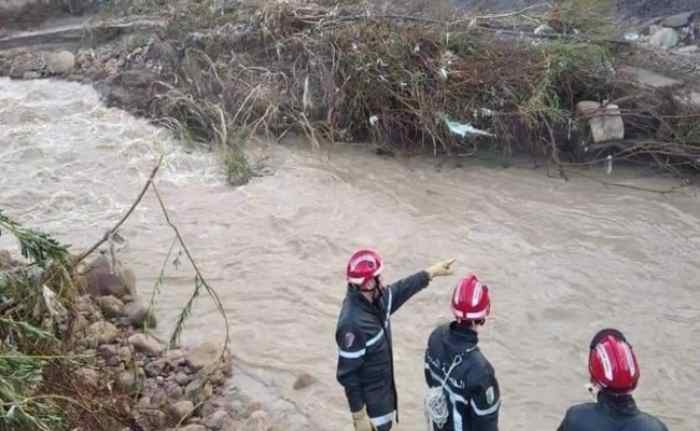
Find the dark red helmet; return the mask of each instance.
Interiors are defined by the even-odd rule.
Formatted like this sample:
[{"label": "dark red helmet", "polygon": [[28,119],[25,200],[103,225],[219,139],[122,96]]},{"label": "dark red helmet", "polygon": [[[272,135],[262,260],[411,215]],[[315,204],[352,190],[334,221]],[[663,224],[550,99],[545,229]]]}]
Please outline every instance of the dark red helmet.
[{"label": "dark red helmet", "polygon": [[378,276],[383,271],[383,262],[379,254],[372,250],[368,249],[363,249],[355,252],[351,257],[348,263],[346,275],[348,283],[361,286],[365,284],[368,281]]},{"label": "dark red helmet", "polygon": [[451,306],[456,319],[459,321],[483,320],[490,312],[490,301],[488,289],[487,285],[482,285],[475,274],[469,274],[458,283],[453,293]]},{"label": "dark red helmet", "polygon": [[633,391],[636,387],[639,379],[640,373],[636,357],[631,346],[620,331],[608,328],[598,332],[591,342],[589,357],[589,371],[592,382],[612,392],[621,393],[628,393]]}]

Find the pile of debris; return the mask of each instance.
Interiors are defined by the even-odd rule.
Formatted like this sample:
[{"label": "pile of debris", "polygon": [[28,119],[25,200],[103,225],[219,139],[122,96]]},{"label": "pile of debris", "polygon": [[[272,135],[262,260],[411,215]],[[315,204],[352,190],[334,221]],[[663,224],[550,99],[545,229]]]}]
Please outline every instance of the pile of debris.
[{"label": "pile of debris", "polygon": [[644,23],[638,31],[632,31],[625,33],[625,39],[631,42],[636,42],[646,46],[669,50],[676,54],[685,55],[696,54],[699,49],[698,44],[700,41],[700,11],[692,11],[670,16],[651,20]]},{"label": "pile of debris", "polygon": [[[663,88],[636,85],[626,72],[631,52],[640,52],[632,43],[601,37],[605,8],[586,16],[571,2],[543,11],[541,7],[505,14],[459,17],[444,21],[418,16],[389,14],[352,5],[326,5],[308,2],[269,2],[263,5],[212,8],[191,1],[169,6],[161,30],[126,35],[110,44],[77,51],[72,69],[62,76],[94,83],[108,103],[151,118],[177,131],[184,138],[224,148],[240,148],[247,138],[260,132],[275,138],[292,131],[304,133],[316,147],[325,141],[367,141],[389,153],[396,151],[473,154],[481,150],[500,152],[506,161],[517,150],[563,165],[611,157],[646,157],[664,167],[699,167],[700,139],[688,121],[700,112],[698,105],[674,98]],[[694,14],[660,20],[665,34],[684,34],[690,42],[695,36]],[[51,67],[26,70],[16,56],[5,61],[15,76],[51,75]],[[603,7],[605,2],[590,0],[591,5]]]}]

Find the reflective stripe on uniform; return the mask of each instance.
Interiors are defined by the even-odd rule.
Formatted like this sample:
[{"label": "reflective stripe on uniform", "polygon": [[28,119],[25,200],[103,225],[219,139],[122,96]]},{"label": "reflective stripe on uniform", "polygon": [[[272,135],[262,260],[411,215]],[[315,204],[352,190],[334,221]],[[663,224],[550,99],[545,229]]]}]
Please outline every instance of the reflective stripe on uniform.
[{"label": "reflective stripe on uniform", "polygon": [[476,415],[481,416],[486,416],[494,413],[499,409],[501,402],[500,398],[494,405],[487,409],[482,410],[477,407],[473,400],[470,401],[470,404]]},{"label": "reflective stripe on uniform", "polygon": [[384,329],[380,329],[380,332],[366,343],[367,346],[371,346],[378,342],[382,337],[384,334]]},{"label": "reflective stripe on uniform", "polygon": [[341,357],[351,359],[356,359],[361,357],[366,354],[366,349],[364,349],[357,351],[353,352],[349,352],[341,350],[338,350],[338,355]]},{"label": "reflective stripe on uniform", "polygon": [[[366,354],[366,348],[360,350],[351,352],[338,349],[338,356],[349,359],[356,359],[361,357]],[[380,329],[379,333],[368,341],[367,340],[366,346],[371,346],[377,343],[384,335],[384,330]]]},{"label": "reflective stripe on uniform", "polygon": [[371,417],[370,420],[375,427],[379,427],[383,425],[385,425],[392,422],[395,411],[393,411],[385,415],[377,417]]}]

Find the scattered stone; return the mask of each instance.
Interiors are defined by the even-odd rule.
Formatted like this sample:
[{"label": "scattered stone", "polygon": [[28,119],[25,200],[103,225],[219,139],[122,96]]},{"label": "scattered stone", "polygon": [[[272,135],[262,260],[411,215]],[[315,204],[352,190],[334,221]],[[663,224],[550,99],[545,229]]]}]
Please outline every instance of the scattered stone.
[{"label": "scattered stone", "polygon": [[209,398],[213,395],[213,388],[210,382],[202,383],[201,379],[195,379],[186,386],[185,391],[185,397],[193,402],[198,403]]},{"label": "scattered stone", "polygon": [[137,296],[136,285],[136,278],[134,272],[129,268],[121,267],[118,271],[117,275],[121,279],[131,298],[135,298]]},{"label": "scattered stone", "polygon": [[156,319],[152,312],[149,312],[144,305],[139,302],[135,301],[126,305],[124,309],[124,313],[127,317],[128,322],[135,327],[142,328],[146,325],[150,328],[156,327]]},{"label": "scattered stone", "polygon": [[113,344],[103,344],[97,348],[97,353],[105,359],[108,359],[112,357],[116,357],[119,353],[119,349],[117,345]]},{"label": "scattered stone", "polygon": [[[167,421],[167,415],[163,411],[155,409],[147,409],[142,412],[142,416],[138,422],[142,429],[163,429]],[[180,428],[181,431],[184,428]]]},{"label": "scattered stone", "polygon": [[224,425],[226,419],[228,418],[232,419],[228,412],[222,409],[216,411],[210,415],[207,416],[205,420],[205,424],[210,430],[218,431],[222,429]]},{"label": "scattered stone", "polygon": [[183,365],[186,363],[184,350],[179,349],[167,350],[164,355],[164,359],[175,369],[178,365]]},{"label": "scattered stone", "polygon": [[534,30],[534,34],[539,35],[551,34],[555,34],[556,32],[550,25],[546,24],[543,24],[539,26]]},{"label": "scattered stone", "polygon": [[304,374],[299,375],[294,384],[293,385],[293,389],[298,390],[304,389],[305,388],[311,385],[317,381],[314,377],[307,373],[302,373]]},{"label": "scattered stone", "polygon": [[258,410],[253,412],[246,422],[244,430],[249,431],[269,431],[271,428],[271,423],[270,419],[268,415],[264,410]]},{"label": "scattered stone", "polygon": [[149,377],[155,377],[161,375],[164,371],[166,363],[165,360],[160,360],[152,361],[146,364],[144,368],[145,374]]},{"label": "scattered stone", "polygon": [[136,389],[136,385],[137,379],[134,372],[130,371],[123,371],[118,375],[117,382],[117,387],[121,390],[127,392],[131,392]]},{"label": "scattered stone", "polygon": [[674,28],[679,28],[687,26],[694,17],[697,12],[686,12],[666,17],[661,21],[661,25],[665,27]]},{"label": "scattered stone", "polygon": [[87,327],[88,344],[94,346],[99,346],[103,344],[109,344],[116,340],[119,335],[119,331],[115,325],[105,321],[98,321]]},{"label": "scattered stone", "polygon": [[113,318],[118,317],[124,314],[124,303],[120,300],[114,296],[110,295],[106,296],[97,297],[96,301],[105,317],[109,318]]},{"label": "scattered stone", "polygon": [[191,414],[194,408],[194,405],[191,401],[185,400],[179,401],[173,404],[169,405],[168,410],[173,419],[178,422]]},{"label": "scattered stone", "polygon": [[180,428],[181,431],[207,431],[206,427],[200,424],[191,424]]},{"label": "scattered stone", "polygon": [[86,367],[78,369],[75,373],[77,379],[87,386],[94,389],[98,387],[98,383],[99,377],[97,371],[91,368],[84,368]]},{"label": "scattered stone", "polygon": [[624,125],[621,114],[617,105],[610,104],[602,107],[600,103],[592,101],[581,101],[576,106],[577,115],[587,119],[591,130],[593,141],[597,143],[624,139]]},{"label": "scattered stone", "polygon": [[652,46],[664,49],[669,49],[673,48],[678,45],[680,41],[680,37],[679,33],[675,30],[671,28],[664,28],[651,35],[649,42]]},{"label": "scattered stone", "polygon": [[155,355],[161,352],[163,349],[159,341],[153,337],[145,334],[135,334],[128,338],[129,343],[133,346],[136,351],[145,353],[151,355]]},{"label": "scattered stone", "polygon": [[181,371],[182,372],[178,372],[175,376],[175,379],[176,383],[180,385],[185,386],[191,382],[193,380],[193,376],[188,374]]},{"label": "scattered stone", "polygon": [[45,63],[50,74],[55,75],[67,75],[75,68],[75,56],[71,53],[67,51],[58,51],[60,52],[50,53],[44,56]]},{"label": "scattered stone", "polygon": [[198,371],[217,362],[220,356],[220,349],[214,344],[210,342],[205,342],[193,349],[187,354],[186,359],[189,367],[195,371]]},{"label": "scattered stone", "polygon": [[167,382],[165,385],[165,392],[168,398],[172,400],[179,400],[183,398],[185,394],[185,392],[183,388],[175,382]]}]

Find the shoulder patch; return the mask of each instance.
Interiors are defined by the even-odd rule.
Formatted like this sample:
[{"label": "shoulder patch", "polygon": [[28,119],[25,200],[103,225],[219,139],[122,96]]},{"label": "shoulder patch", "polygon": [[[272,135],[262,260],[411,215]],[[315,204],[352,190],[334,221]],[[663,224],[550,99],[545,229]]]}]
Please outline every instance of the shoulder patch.
[{"label": "shoulder patch", "polygon": [[495,393],[494,388],[495,387],[491,386],[486,390],[485,394],[486,398],[486,402],[490,405],[494,403],[495,399]]},{"label": "shoulder patch", "polygon": [[355,340],[355,334],[351,332],[347,332],[344,336],[344,347],[346,348],[350,348],[353,344]]}]

